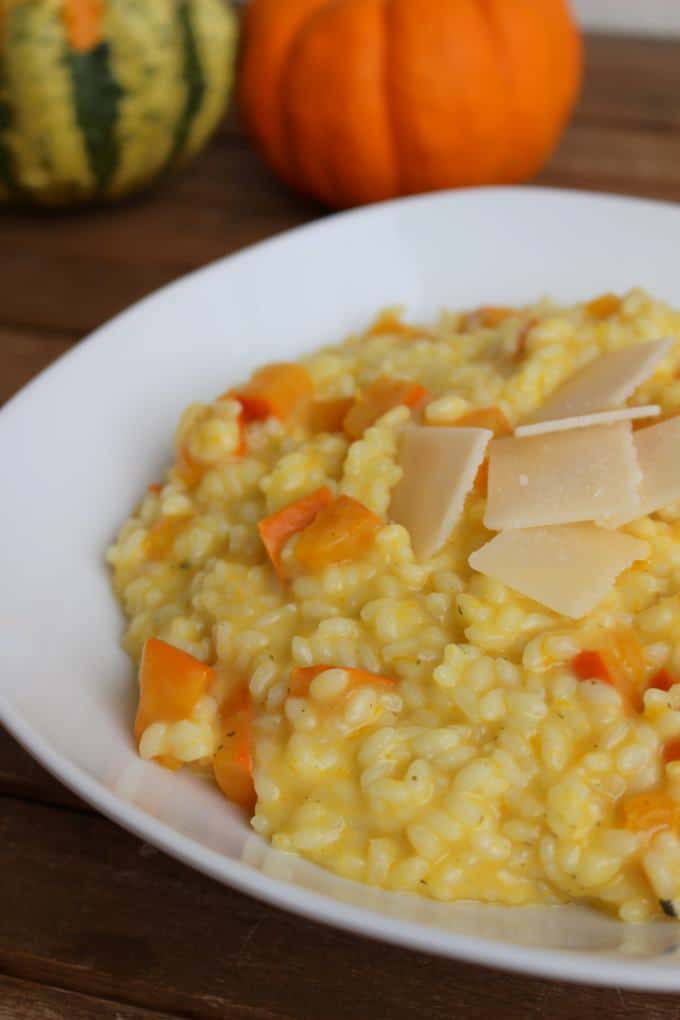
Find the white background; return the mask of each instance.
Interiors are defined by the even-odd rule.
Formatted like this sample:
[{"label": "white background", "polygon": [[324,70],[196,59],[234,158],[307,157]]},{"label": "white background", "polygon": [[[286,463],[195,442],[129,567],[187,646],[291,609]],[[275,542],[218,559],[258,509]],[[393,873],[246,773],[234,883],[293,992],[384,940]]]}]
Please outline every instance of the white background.
[{"label": "white background", "polygon": [[680,0],[572,0],[572,4],[585,27],[611,31],[650,33],[658,35],[671,34],[680,37]]}]

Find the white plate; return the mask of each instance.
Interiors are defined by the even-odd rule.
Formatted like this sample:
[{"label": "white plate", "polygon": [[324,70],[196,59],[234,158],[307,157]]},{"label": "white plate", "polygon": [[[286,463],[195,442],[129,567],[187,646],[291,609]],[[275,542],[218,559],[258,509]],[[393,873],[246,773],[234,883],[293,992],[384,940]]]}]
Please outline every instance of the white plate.
[{"label": "white plate", "polygon": [[432,317],[441,306],[527,302],[546,292],[566,301],[641,284],[662,298],[680,302],[680,210],[662,204],[551,191],[494,189],[435,195],[391,203],[331,218],[215,264],[148,299],[111,322],[27,387],[0,413],[0,462],[3,466],[0,566],[0,720],[60,780],[116,822],[217,880],[320,921],[423,950],[539,975],[641,988],[680,990],[680,925],[663,922],[630,927],[584,908],[500,908],[466,904],[447,905],[372,889],[334,877],[305,862],[269,850],[209,785],[186,775],[175,776],[137,758],[130,737],[133,700],[131,669],[118,644],[122,621],[110,592],[102,551],[146,485],[170,461],[172,429],[181,409],[193,399],[209,398],[265,360],[291,357],[359,328],[380,306],[403,302],[413,318]]}]

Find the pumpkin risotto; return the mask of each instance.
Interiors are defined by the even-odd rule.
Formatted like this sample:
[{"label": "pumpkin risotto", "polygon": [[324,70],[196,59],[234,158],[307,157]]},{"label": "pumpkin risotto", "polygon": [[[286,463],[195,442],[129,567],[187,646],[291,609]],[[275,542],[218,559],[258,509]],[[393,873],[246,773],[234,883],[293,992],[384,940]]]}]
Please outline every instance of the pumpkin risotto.
[{"label": "pumpkin risotto", "polygon": [[172,769],[190,764],[211,774],[226,797],[249,811],[254,829],[280,850],[298,853],[350,879],[448,901],[462,899],[511,904],[588,901],[629,921],[680,914],[680,341],[680,313],[636,291],[563,308],[547,300],[526,308],[486,307],[443,315],[433,326],[407,325],[396,311],[386,311],[362,334],[294,362],[266,366],[210,403],[189,406],[177,427],[175,463],[162,483],[153,484],[107,554],[116,590],[129,620],[124,646],[141,667],[135,734],[141,755]]}]

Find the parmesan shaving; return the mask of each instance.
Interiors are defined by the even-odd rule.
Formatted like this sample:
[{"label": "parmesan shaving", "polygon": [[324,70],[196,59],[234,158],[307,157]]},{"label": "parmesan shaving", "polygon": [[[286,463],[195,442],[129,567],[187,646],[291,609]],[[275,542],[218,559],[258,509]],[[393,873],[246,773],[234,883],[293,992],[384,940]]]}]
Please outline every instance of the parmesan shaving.
[{"label": "parmesan shaving", "polygon": [[403,429],[400,453],[400,464],[403,473],[402,478],[393,491],[389,517],[409,530],[415,556],[420,559],[428,558],[438,551],[447,540],[462,513],[466,496],[471,489],[493,433],[486,429],[454,427],[427,427],[408,425]]},{"label": "parmesan shaving", "polygon": [[653,513],[680,500],[680,415],[634,433],[634,442],[642,475],[640,490],[640,505],[634,514],[623,514],[615,520],[615,526],[619,526],[637,518]]},{"label": "parmesan shaving", "polygon": [[578,371],[563,383],[532,416],[532,423],[556,419],[572,418],[621,406],[645,380],[649,378],[674,344],[674,338],[665,338],[655,341],[642,343],[606,353],[596,358]]},{"label": "parmesan shaving", "polygon": [[563,615],[576,619],[581,618],[594,609],[614,584],[618,575],[636,561],[648,558],[649,545],[624,533],[602,529],[592,524],[569,525],[503,532],[470,556],[469,563],[472,568],[505,584],[516,591]]},{"label": "parmesan shaving", "polygon": [[577,428],[584,428],[596,425],[612,424],[623,421],[631,421],[657,417],[661,414],[661,408],[657,405],[646,405],[637,407],[628,407],[617,410],[605,411],[572,417],[551,420],[518,426],[513,433],[518,437],[538,435],[554,432],[566,431]]},{"label": "parmesan shaving", "polygon": [[528,437],[497,439],[490,446],[487,508],[484,519],[485,526],[494,530],[524,528],[589,521],[606,522],[623,514],[635,514],[639,506],[639,487],[642,476],[637,460],[630,423],[625,422]]}]

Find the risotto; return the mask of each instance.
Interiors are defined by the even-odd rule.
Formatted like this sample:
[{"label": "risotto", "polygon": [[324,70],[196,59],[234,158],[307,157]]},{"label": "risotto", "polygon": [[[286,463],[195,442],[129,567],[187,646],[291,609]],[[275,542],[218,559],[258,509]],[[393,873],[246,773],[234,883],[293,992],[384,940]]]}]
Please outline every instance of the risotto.
[{"label": "risotto", "polygon": [[[673,428],[680,411],[680,343],[669,340],[614,399],[615,381],[602,356],[680,336],[680,313],[638,291],[564,308],[546,299],[532,307],[445,312],[433,326],[408,325],[397,311],[383,312],[365,332],[294,362],[265,367],[209,404],[193,404],[181,416],[176,435],[176,460],[163,481],[152,485],[108,552],[115,590],[128,619],[124,647],[140,666],[140,698],[134,732],[141,756],[171,768],[191,766],[214,778],[225,795],[248,811],[254,829],[279,850],[300,854],[349,879],[447,901],[465,899],[516,905],[580,900],[610,910],[627,922],[680,913],[680,471],[657,470],[657,429]],[[572,407],[565,383],[597,363],[613,386],[611,406]],[[501,488],[503,450],[512,468],[533,444],[558,464],[559,483],[531,485],[538,463],[518,473],[516,492]],[[516,427],[544,421],[556,393],[564,405],[537,437]],[[608,471],[581,479],[602,439]],[[577,465],[554,455],[558,435]],[[583,564],[566,549],[584,550],[596,542]]]}]

